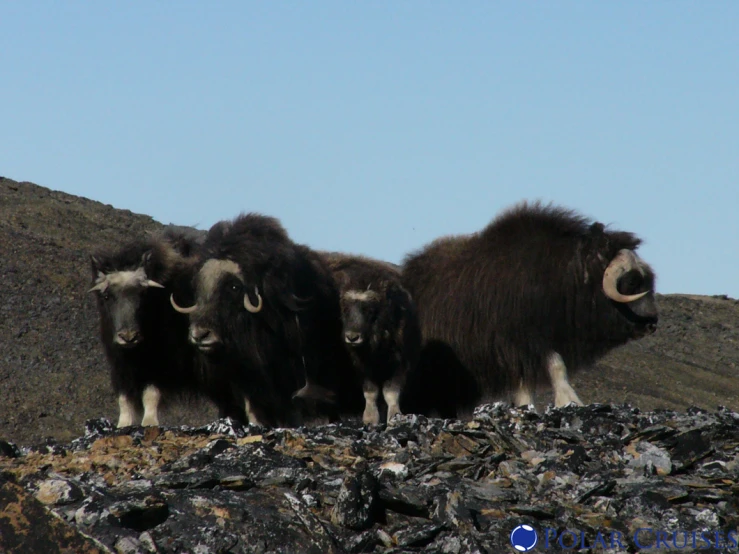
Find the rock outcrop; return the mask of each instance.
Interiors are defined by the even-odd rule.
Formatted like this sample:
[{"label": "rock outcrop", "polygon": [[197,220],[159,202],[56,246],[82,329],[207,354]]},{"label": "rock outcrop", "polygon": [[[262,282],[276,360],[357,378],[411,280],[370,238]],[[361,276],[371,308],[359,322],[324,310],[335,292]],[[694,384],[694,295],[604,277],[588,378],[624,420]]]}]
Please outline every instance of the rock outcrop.
[{"label": "rock outcrop", "polygon": [[728,409],[642,412],[629,406],[599,405],[550,409],[542,414],[497,403],[478,407],[471,421],[443,420],[406,415],[378,427],[349,423],[297,429],[266,429],[219,420],[203,427],[133,427],[116,430],[107,419],[89,420],[85,435],[64,445],[51,442],[31,448],[0,444],[0,552],[233,553],[343,553],[378,552],[497,553],[511,551],[510,533],[524,523],[537,532],[541,550],[547,542],[553,551],[587,551],[633,552],[644,546],[655,552],[682,551],[725,552],[736,548],[739,519],[739,414]]}]

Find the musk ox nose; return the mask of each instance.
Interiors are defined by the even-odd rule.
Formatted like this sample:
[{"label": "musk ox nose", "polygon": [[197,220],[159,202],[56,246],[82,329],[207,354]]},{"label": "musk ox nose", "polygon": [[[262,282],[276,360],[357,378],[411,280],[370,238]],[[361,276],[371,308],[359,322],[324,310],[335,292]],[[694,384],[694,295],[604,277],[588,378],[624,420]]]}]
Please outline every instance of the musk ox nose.
[{"label": "musk ox nose", "polygon": [[654,323],[650,323],[646,325],[646,330],[648,334],[653,334],[657,329],[657,324],[655,321]]},{"label": "musk ox nose", "polygon": [[190,330],[190,338],[192,342],[197,343],[206,342],[210,338],[212,334],[210,330],[205,328],[195,327]]},{"label": "musk ox nose", "polygon": [[358,345],[363,342],[363,338],[361,334],[357,332],[353,331],[346,331],[345,334],[345,342],[351,345]]},{"label": "musk ox nose", "polygon": [[115,341],[118,345],[126,347],[134,346],[140,342],[142,337],[138,331],[134,330],[123,330],[125,331],[120,331],[116,334]]},{"label": "musk ox nose", "polygon": [[210,329],[196,326],[191,328],[189,332],[189,341],[200,349],[208,349],[218,342],[218,340],[216,336]]}]

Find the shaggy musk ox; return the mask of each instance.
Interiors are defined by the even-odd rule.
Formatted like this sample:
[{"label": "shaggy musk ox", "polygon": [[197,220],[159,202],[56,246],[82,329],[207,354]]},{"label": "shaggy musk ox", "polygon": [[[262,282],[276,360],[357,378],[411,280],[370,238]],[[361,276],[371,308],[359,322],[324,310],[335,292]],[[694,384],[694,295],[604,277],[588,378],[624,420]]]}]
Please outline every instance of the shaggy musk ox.
[{"label": "shaggy musk ox", "polygon": [[340,290],[343,328],[343,338],[359,376],[363,381],[365,404],[363,419],[365,423],[377,424],[380,420],[378,398],[380,389],[387,406],[387,421],[400,412],[399,402],[400,394],[408,374],[416,365],[420,353],[421,337],[415,306],[409,294],[402,286],[398,268],[384,262],[360,256],[329,252],[321,253],[331,270]]},{"label": "shaggy musk ox", "polygon": [[195,304],[185,308],[174,296],[171,303],[176,310],[190,315],[189,341],[203,354],[205,388],[212,391],[229,391],[232,401],[241,401],[251,422],[268,426],[297,425],[302,422],[304,400],[293,400],[293,395],[309,382],[334,403],[326,408],[335,418],[337,412],[361,403],[361,395],[351,381],[351,362],[341,342],[341,327],[338,292],[330,273],[316,253],[305,246],[294,243],[276,218],[247,213],[229,222],[218,222],[209,231],[202,250],[203,258],[195,279]]},{"label": "shaggy musk ox", "polygon": [[160,233],[128,243],[116,250],[101,250],[91,255],[92,285],[90,292],[96,293],[100,322],[100,336],[111,370],[112,387],[118,398],[120,413],[117,427],[129,426],[137,422],[143,408],[142,425],[158,425],[158,409],[160,401],[172,395],[192,398],[197,390],[195,360],[196,351],[187,342],[188,318],[171,310],[169,303],[170,294],[188,286],[191,256],[197,240],[194,234],[166,229]]},{"label": "shaggy musk ox", "polygon": [[441,238],[405,258],[403,266],[403,281],[417,305],[424,343],[418,373],[423,380],[407,384],[403,402],[404,411],[437,412],[444,417],[454,416],[459,408],[467,412],[479,402],[504,392],[513,393],[517,405],[532,403],[536,385],[547,383],[553,387],[556,407],[572,402],[582,404],[567,380],[567,368],[572,372],[591,365],[611,349],[655,331],[658,317],[654,294],[655,276],[651,268],[634,253],[642,241],[631,233],[607,230],[601,223],[592,222],[573,211],[548,205],[522,203],[504,212],[481,231],[470,235]]}]

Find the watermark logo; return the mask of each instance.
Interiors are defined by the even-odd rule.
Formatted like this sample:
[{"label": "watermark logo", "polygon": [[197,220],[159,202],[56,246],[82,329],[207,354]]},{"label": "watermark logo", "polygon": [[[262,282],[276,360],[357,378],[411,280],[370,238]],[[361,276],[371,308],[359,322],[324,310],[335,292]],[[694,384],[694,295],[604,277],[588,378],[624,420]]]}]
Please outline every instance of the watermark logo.
[{"label": "watermark logo", "polygon": [[[631,543],[640,550],[662,549],[699,551],[709,549],[739,550],[739,531],[732,529],[727,531],[719,530],[664,530],[649,528],[640,528],[635,530],[632,536],[628,537],[616,529],[598,530],[593,536],[582,531],[562,530],[547,527],[539,530],[542,534],[540,548],[546,551],[557,546],[564,550],[578,550],[588,548],[600,547],[606,551],[617,549],[622,550]],[[510,542],[517,552],[528,552],[534,549],[539,541],[538,533],[531,525],[521,524],[514,528],[510,536]]]},{"label": "watermark logo", "polygon": [[522,524],[513,529],[510,536],[511,545],[519,552],[529,552],[536,546],[538,539],[537,534],[533,527],[525,524]]}]

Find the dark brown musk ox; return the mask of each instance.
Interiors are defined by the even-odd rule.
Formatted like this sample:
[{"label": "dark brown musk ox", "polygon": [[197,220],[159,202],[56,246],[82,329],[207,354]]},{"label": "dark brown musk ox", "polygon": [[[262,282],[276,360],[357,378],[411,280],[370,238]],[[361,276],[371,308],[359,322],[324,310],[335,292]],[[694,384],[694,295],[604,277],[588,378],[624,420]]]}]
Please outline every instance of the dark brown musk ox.
[{"label": "dark brown musk ox", "polygon": [[400,412],[399,399],[408,374],[415,368],[420,353],[421,339],[420,328],[413,300],[403,287],[398,266],[363,256],[332,252],[320,252],[332,272],[340,290],[343,331],[343,339],[350,354],[356,371],[363,382],[364,406],[363,423],[376,424],[380,422],[378,399],[381,390],[387,407],[386,422]]},{"label": "dark brown musk ox", "polygon": [[532,404],[537,385],[552,385],[555,405],[583,404],[568,382],[567,374],[591,366],[611,349],[654,332],[659,318],[654,295],[655,273],[635,252],[642,240],[630,232],[607,230],[603,224],[591,221],[572,210],[550,205],[523,202],[501,213],[485,229],[469,235],[442,237],[403,259],[403,283],[415,300],[422,328],[423,344],[418,374],[422,379],[408,383],[401,404],[405,412],[436,413],[444,417],[454,417],[460,409],[467,414],[475,405],[504,393],[513,394],[516,405]]},{"label": "dark brown musk ox", "polygon": [[[308,247],[293,242],[277,218],[251,213],[217,223],[208,232],[202,250],[202,259],[194,280],[195,303],[188,307],[173,295],[172,307],[190,317],[189,340],[202,354],[204,387],[210,391],[220,391],[243,403],[250,422],[266,426],[293,426],[303,424],[305,415],[327,415],[335,421],[341,413],[355,412],[362,402],[361,387],[352,381],[351,362],[341,339],[341,323],[338,291],[329,271],[318,255]],[[316,406],[315,398],[292,398],[309,383],[320,392],[320,399],[330,401]]]},{"label": "dark brown musk ox", "polygon": [[[181,293],[188,288],[192,273],[192,263],[200,236],[197,231],[172,226],[132,241],[115,248],[100,249],[91,255],[92,285],[90,292],[95,293],[100,320],[100,337],[111,371],[111,383],[119,404],[118,427],[133,425],[140,420],[142,425],[158,425],[160,402],[187,401],[200,397],[198,383],[197,354],[188,341],[188,318],[173,311],[169,304],[170,293]],[[232,406],[219,405],[221,415],[231,414]]]}]

